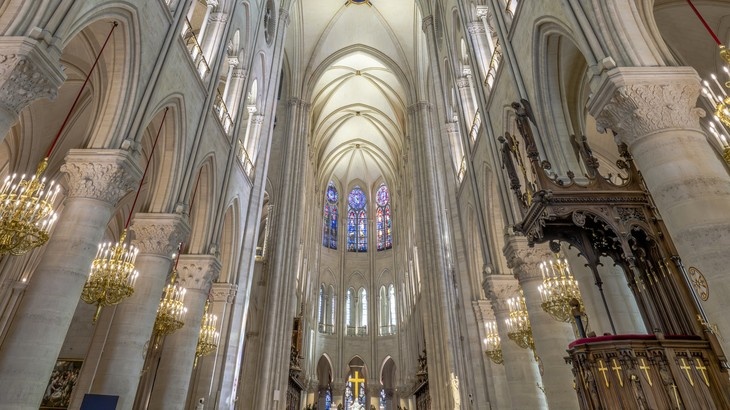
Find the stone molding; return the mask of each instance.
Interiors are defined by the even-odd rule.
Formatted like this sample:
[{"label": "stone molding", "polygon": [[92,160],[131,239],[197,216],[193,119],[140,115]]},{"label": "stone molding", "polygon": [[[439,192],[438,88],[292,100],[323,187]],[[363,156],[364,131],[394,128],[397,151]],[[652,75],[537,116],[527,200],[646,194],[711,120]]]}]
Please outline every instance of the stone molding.
[{"label": "stone molding", "polygon": [[207,294],[211,288],[212,282],[218,278],[221,268],[221,264],[216,256],[210,255],[180,255],[178,262],[177,269],[179,283],[184,287],[188,289],[193,289],[200,290]]},{"label": "stone molding", "polygon": [[484,323],[495,320],[495,316],[490,303],[489,299],[481,299],[472,301],[472,305],[477,318],[480,322]]},{"label": "stone molding", "polygon": [[212,302],[218,302],[233,303],[234,300],[237,293],[238,286],[236,284],[224,283],[213,283],[210,292],[210,297]]},{"label": "stone molding", "polygon": [[123,150],[99,149],[71,149],[65,159],[65,163],[61,167],[61,171],[66,175],[68,183],[67,198],[84,198],[100,200],[112,206],[118,203],[124,195],[136,188],[141,178],[142,173],[135,161],[131,152]]},{"label": "stone molding", "polygon": [[507,261],[507,266],[513,271],[513,275],[523,284],[527,281],[538,279],[542,279],[542,273],[539,266],[541,262],[548,260],[552,257],[552,252],[544,245],[537,245],[530,247],[526,238],[521,236],[512,236],[507,239],[503,252]]},{"label": "stone molding", "polygon": [[34,100],[42,98],[54,99],[57,95],[58,89],[63,83],[66,77],[60,62],[60,51],[52,47],[44,47],[42,42],[27,37],[7,37],[0,40],[0,94],[0,108],[13,113],[17,114]]},{"label": "stone molding", "polygon": [[186,216],[179,214],[153,213],[136,213],[130,228],[132,241],[139,249],[141,254],[149,254],[171,258],[173,253],[177,250],[179,244],[189,237],[190,229]]},{"label": "stone molding", "polygon": [[688,67],[621,67],[611,69],[603,74],[597,91],[589,102],[589,111],[596,119],[599,131],[610,129],[616,132],[623,142],[629,145],[640,137],[668,129],[683,129],[700,130],[699,118],[705,115],[703,109],[695,107],[702,87],[695,69]]},{"label": "stone molding", "polygon": [[434,17],[431,15],[427,16],[422,19],[422,29],[425,33],[429,27],[432,27],[434,23]]},{"label": "stone molding", "polygon": [[507,301],[510,298],[518,295],[520,287],[516,279],[509,275],[493,275],[486,276],[484,283],[484,288],[488,298],[491,303],[493,311],[495,315],[499,312],[509,312]]},{"label": "stone molding", "polygon": [[414,103],[407,107],[407,111],[411,114],[415,113],[419,111],[430,111],[431,107],[430,103],[427,101],[419,101]]}]

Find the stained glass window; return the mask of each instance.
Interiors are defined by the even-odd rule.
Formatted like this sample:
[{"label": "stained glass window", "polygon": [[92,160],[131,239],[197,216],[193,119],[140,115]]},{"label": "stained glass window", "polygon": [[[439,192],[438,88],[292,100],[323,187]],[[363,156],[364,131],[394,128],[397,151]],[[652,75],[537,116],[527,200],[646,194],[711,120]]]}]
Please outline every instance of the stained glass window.
[{"label": "stained glass window", "polygon": [[390,196],[388,188],[385,184],[381,184],[376,194],[376,205],[377,203],[376,218],[377,246],[378,251],[392,248],[392,227],[390,201]]},{"label": "stained glass window", "polygon": [[332,249],[337,249],[338,210],[337,203],[339,198],[337,190],[332,181],[328,185],[325,195],[325,200],[323,216],[323,246]]},{"label": "stained glass window", "polygon": [[349,410],[353,408],[356,400],[357,400],[358,406],[357,408],[361,409],[365,409],[366,397],[366,384],[364,383],[359,384],[358,389],[358,397],[356,398],[354,396],[354,388],[353,383],[349,381],[349,378],[353,376],[352,373],[348,378],[345,388],[344,401],[344,409]]},{"label": "stained glass window", "polygon": [[367,252],[367,223],[366,198],[365,194],[359,186],[355,186],[350,193],[348,199],[348,220],[347,247],[348,251],[357,252]]},{"label": "stained glass window", "polygon": [[332,393],[330,388],[329,387],[325,393],[325,403],[324,408],[325,410],[329,410],[331,409],[332,399]]}]

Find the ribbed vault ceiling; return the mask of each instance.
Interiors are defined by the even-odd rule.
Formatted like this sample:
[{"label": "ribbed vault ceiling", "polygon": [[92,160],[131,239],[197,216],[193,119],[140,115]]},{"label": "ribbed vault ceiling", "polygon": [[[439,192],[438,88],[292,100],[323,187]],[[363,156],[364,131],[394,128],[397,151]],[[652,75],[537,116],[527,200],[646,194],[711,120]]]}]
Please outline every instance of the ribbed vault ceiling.
[{"label": "ribbed vault ceiling", "polygon": [[404,151],[406,129],[406,109],[409,92],[404,84],[413,76],[412,68],[417,60],[415,41],[420,31],[420,19],[414,0],[371,0],[371,4],[352,4],[339,0],[302,0],[300,13],[301,35],[289,44],[290,51],[295,51],[304,73],[311,104],[311,148],[316,160],[318,174],[322,183],[334,178],[343,184],[358,179],[371,186],[381,177],[390,182],[396,180],[399,163]]}]

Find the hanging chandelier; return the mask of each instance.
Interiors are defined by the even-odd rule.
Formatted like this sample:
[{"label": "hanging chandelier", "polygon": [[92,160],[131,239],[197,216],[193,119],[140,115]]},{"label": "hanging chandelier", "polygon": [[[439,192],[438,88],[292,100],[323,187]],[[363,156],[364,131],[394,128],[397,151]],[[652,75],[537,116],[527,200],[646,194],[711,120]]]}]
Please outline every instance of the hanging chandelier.
[{"label": "hanging chandelier", "polygon": [[89,304],[93,304],[97,306],[93,321],[96,322],[103,306],[115,305],[133,294],[138,273],[135,269],[135,260],[139,250],[132,245],[126,243],[126,228],[122,233],[118,242],[113,244],[109,242],[100,244],[96,256],[92,262],[90,274],[85,284],[80,299]]},{"label": "hanging chandelier", "polygon": [[206,301],[204,312],[195,353],[195,366],[197,366],[198,359],[215,351],[218,345],[220,337],[220,334],[217,330],[217,316],[208,312],[209,308],[209,302]]},{"label": "hanging chandelier", "polygon": [[[162,337],[170,334],[178,330],[184,326],[184,320],[187,309],[184,305],[184,298],[187,290],[177,283],[177,261],[179,257],[179,252],[176,256],[176,261],[175,266],[170,276],[169,283],[165,286],[162,297],[158,308],[154,325],[154,331],[158,339]],[[159,346],[159,340],[156,340],[155,347]]]},{"label": "hanging chandelier", "polygon": [[29,178],[22,174],[18,179],[17,173],[6,177],[0,192],[0,254],[22,255],[32,249],[43,245],[48,241],[50,229],[58,217],[53,207],[61,187],[53,181],[47,182],[43,175],[48,162],[46,157],[39,165],[35,174]]},{"label": "hanging chandelier", "polygon": [[96,322],[103,307],[115,305],[134,293],[134,286],[138,273],[134,268],[135,260],[139,250],[132,245],[126,243],[127,232],[137,202],[158,142],[169,108],[166,107],[154,141],[141,179],[134,199],[118,242],[114,244],[108,243],[100,244],[96,257],[92,263],[91,272],[82,292],[82,299],[87,303],[98,306],[92,322]]},{"label": "hanging chandelier", "polygon": [[721,149],[723,159],[730,166],[730,144],[728,144],[728,129],[730,129],[730,96],[727,94],[730,89],[730,71],[728,67],[730,64],[730,51],[720,40],[691,0],[686,0],[688,4],[700,21],[719,49],[719,54],[724,63],[722,69],[725,73],[728,79],[722,83],[714,73],[710,74],[710,80],[703,80],[702,94],[709,102],[714,109],[714,118],[718,124],[716,126],[711,119],[708,127],[710,133],[714,136]]},{"label": "hanging chandelier", "polygon": [[485,323],[486,333],[486,338],[484,339],[486,355],[496,364],[501,364],[504,362],[503,357],[500,337],[498,333],[496,321],[488,321]]},{"label": "hanging chandelier", "polygon": [[542,300],[541,308],[558,321],[565,322],[569,322],[573,318],[571,300],[577,300],[582,307],[583,304],[577,282],[570,271],[567,260],[556,254],[555,257],[548,261],[544,261],[539,265],[542,272],[543,284],[538,287]]},{"label": "hanging chandelier", "polygon": [[531,325],[528,314],[522,289],[519,296],[508,299],[509,317],[506,321],[508,329],[508,337],[512,340],[519,346],[524,349],[531,349],[535,355],[535,347],[533,338]]},{"label": "hanging chandelier", "polygon": [[50,231],[57,217],[54,207],[56,198],[60,191],[60,186],[53,181],[47,181],[43,175],[47,167],[49,158],[58,142],[78,103],[85,87],[118,23],[114,22],[112,27],[96,58],[76,96],[63,122],[53,140],[46,154],[37,167],[35,174],[29,176],[13,174],[5,178],[4,182],[0,190],[0,254],[20,255],[45,244],[50,236]]}]

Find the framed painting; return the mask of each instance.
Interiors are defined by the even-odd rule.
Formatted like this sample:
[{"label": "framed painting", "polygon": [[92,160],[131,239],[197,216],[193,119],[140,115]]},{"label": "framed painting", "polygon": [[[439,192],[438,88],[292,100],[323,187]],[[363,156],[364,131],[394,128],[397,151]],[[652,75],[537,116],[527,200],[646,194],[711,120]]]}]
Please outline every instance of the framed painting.
[{"label": "framed painting", "polygon": [[40,407],[41,410],[46,409],[67,409],[70,403],[72,393],[77,381],[83,361],[76,359],[58,359],[56,364],[53,370],[42,400]]}]

